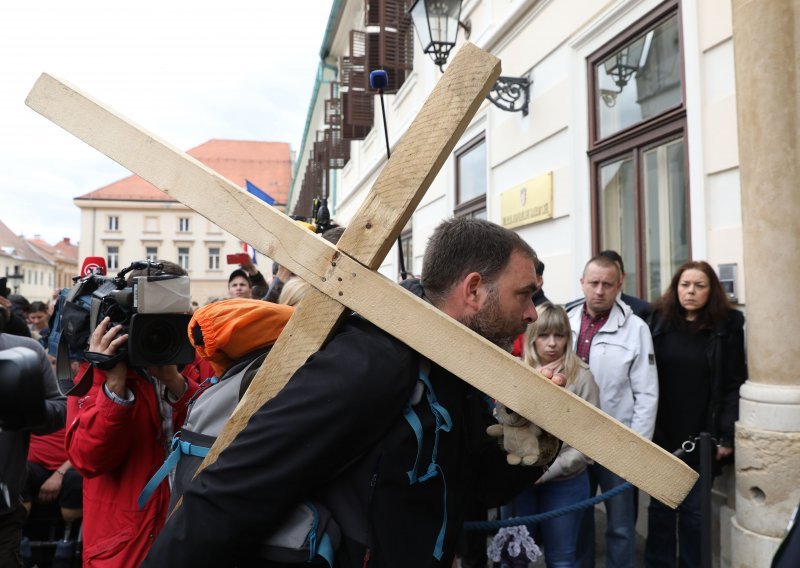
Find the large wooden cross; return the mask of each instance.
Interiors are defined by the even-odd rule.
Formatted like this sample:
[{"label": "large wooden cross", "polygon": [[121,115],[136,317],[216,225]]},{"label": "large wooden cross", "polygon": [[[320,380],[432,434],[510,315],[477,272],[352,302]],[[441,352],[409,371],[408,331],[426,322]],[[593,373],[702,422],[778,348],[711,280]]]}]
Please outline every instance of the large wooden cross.
[{"label": "large wooden cross", "polygon": [[210,464],[247,424],[253,413],[278,391],[301,365],[326,342],[346,309],[355,311],[428,358],[519,413],[669,506],[679,505],[695,482],[698,475],[681,461],[565,389],[556,386],[517,359],[381,275],[375,272],[500,73],[500,60],[470,44],[462,46],[400,142],[336,247],[296,224],[290,218],[247,193],[200,162],[164,142],[68,84],[43,73],[31,91],[25,103],[55,123],[298,275],[313,286],[297,309],[204,463]]}]

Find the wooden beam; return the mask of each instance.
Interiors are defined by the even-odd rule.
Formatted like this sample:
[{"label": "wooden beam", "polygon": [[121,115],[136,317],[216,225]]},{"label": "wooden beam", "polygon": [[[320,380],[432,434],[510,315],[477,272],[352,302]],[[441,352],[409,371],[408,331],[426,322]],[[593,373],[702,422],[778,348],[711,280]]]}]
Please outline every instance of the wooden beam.
[{"label": "wooden beam", "polygon": [[246,193],[199,162],[163,142],[67,85],[44,74],[37,82],[27,100],[29,106],[163,190],[167,192],[294,272],[325,294],[352,309],[471,384],[509,406],[663,502],[673,507],[680,503],[695,482],[697,474],[685,464],[579,398],[554,385],[506,353],[468,329],[299,226],[284,215]]},{"label": "wooden beam", "polygon": [[[465,44],[448,66],[447,70],[394,150],[392,157],[379,175],[373,187],[339,240],[338,249],[372,269],[378,268],[467,126],[501,72],[499,59],[469,44]],[[300,366],[325,343],[339,322],[345,310],[343,305],[318,291],[314,290],[306,295],[256,375],[240,403],[220,433],[210,451],[197,470],[196,474],[215,461],[221,453],[245,427],[251,416],[281,389]]]}]

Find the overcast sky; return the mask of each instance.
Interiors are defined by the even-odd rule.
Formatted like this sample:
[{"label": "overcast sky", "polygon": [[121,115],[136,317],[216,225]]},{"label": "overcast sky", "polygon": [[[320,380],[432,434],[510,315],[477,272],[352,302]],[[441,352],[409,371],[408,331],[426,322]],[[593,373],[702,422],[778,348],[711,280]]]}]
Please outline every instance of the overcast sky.
[{"label": "overcast sky", "polygon": [[332,0],[294,0],[286,3],[269,0],[144,0],[115,2],[92,0],[3,0],[0,7],[0,219],[15,232],[30,237],[38,234],[51,244],[67,236],[76,241],[80,238],[79,211],[71,199],[130,175],[128,171],[24,105],[25,98],[39,75],[45,71],[70,83],[184,151],[213,138],[284,141],[297,153],[319,61],[319,54]]}]

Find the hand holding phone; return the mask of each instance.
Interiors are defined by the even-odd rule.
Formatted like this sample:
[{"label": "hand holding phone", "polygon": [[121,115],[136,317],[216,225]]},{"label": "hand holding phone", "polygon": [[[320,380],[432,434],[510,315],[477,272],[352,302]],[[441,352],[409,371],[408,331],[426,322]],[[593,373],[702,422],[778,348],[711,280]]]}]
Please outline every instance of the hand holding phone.
[{"label": "hand holding phone", "polygon": [[246,264],[251,259],[247,253],[239,253],[235,254],[227,254],[227,264]]}]

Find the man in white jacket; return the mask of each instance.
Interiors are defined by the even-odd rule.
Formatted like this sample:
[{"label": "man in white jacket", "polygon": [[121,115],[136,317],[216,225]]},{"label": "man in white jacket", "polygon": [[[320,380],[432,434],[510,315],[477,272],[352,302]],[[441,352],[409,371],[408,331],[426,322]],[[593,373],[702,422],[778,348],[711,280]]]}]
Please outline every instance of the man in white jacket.
[{"label": "man in white jacket", "polygon": [[[618,299],[622,283],[619,267],[612,259],[597,255],[586,264],[581,282],[585,299],[568,310],[576,353],[589,365],[600,390],[600,408],[644,437],[651,438],[654,430],[658,401],[658,383],[652,339],[647,324],[633,313],[628,305]],[[635,490],[627,490],[606,501],[607,520],[606,541],[606,567],[611,568],[633,568],[635,564],[635,530],[636,508]],[[578,565],[582,568],[594,567],[594,510],[588,509],[578,538]],[[599,464],[590,467],[591,491],[593,495],[598,485],[605,492],[625,481]]]}]

